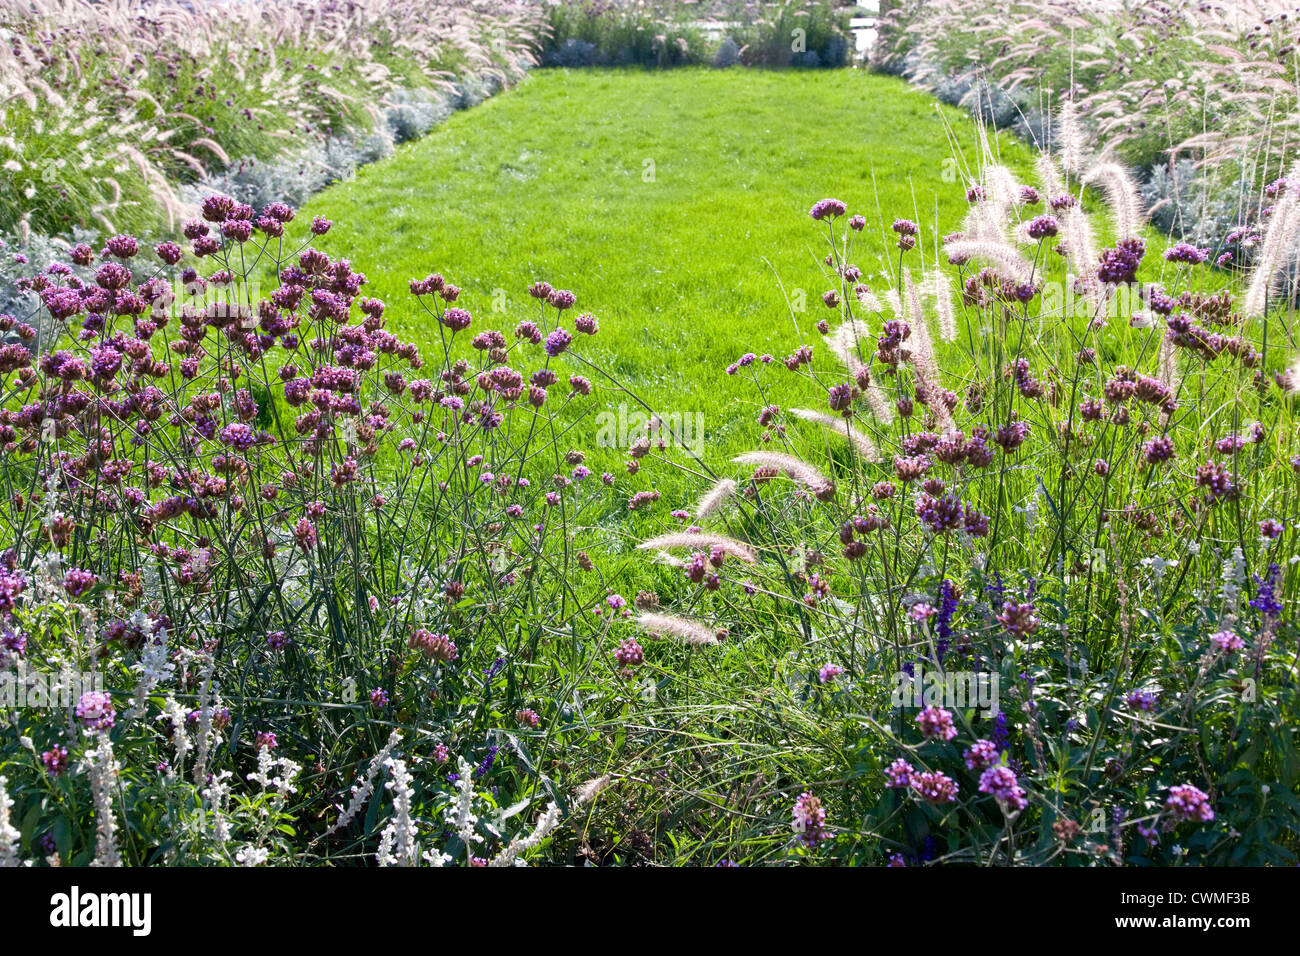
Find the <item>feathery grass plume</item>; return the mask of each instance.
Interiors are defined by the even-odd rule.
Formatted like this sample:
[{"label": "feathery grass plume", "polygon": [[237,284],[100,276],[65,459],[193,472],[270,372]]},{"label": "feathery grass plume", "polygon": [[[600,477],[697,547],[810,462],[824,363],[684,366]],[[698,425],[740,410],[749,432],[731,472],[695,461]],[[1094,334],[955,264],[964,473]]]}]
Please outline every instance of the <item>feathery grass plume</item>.
[{"label": "feathery grass plume", "polygon": [[964,219],[959,233],[964,239],[974,242],[1005,243],[1007,239],[1007,219],[1008,207],[990,199],[974,203],[970,207]]},{"label": "feathery grass plume", "polygon": [[1178,351],[1167,336],[1162,336],[1158,357],[1158,379],[1174,394],[1178,393],[1181,380],[1181,376],[1178,366]]},{"label": "feathery grass plume", "polygon": [[1079,276],[1092,276],[1096,269],[1099,256],[1094,232],[1089,218],[1079,204],[1066,209],[1060,220],[1060,236],[1068,258]]},{"label": "feathery grass plume", "polygon": [[893,423],[895,411],[895,406],[889,399],[874,377],[863,394],[867,404],[876,420],[886,427]]},{"label": "feathery grass plume", "polygon": [[612,782],[612,774],[606,774],[586,781],[575,788],[574,806],[580,806],[590,802]]},{"label": "feathery grass plume", "polygon": [[926,393],[928,406],[941,432],[946,432],[954,426],[951,415],[942,399],[942,384],[934,348],[923,306],[919,289],[913,281],[909,270],[904,268],[903,277],[908,303],[912,333],[910,339],[910,361],[919,385]]},{"label": "feathery grass plume", "polygon": [[894,407],[888,399],[874,377],[869,375],[869,368],[861,358],[863,352],[869,354],[875,349],[867,325],[856,318],[848,320],[824,339],[829,350],[845,367],[850,376],[857,380],[862,372],[867,371],[870,382],[864,393],[868,406],[878,421],[885,425],[893,423]]},{"label": "feathery grass plume", "polygon": [[1066,193],[1066,186],[1059,167],[1051,155],[1045,152],[1039,155],[1035,162],[1035,170],[1047,197],[1054,198]]},{"label": "feathery grass plume", "polygon": [[962,264],[974,259],[980,259],[991,263],[1012,278],[1022,281],[1027,280],[1032,273],[1032,266],[1014,246],[1004,240],[992,241],[958,239],[944,245],[944,250],[952,264]]},{"label": "feathery grass plume", "polygon": [[701,498],[697,503],[694,510],[695,518],[702,521],[714,513],[735,493],[737,487],[736,482],[729,478],[721,478]]},{"label": "feathery grass plume", "polygon": [[843,364],[850,375],[856,378],[859,372],[867,366],[862,360],[863,354],[870,354],[873,346],[869,331],[865,323],[855,318],[846,321],[831,333],[822,338],[833,356]]},{"label": "feathery grass plume", "polygon": [[1286,393],[1293,395],[1300,393],[1300,356],[1291,362],[1284,374],[1283,383],[1283,387]]},{"label": "feathery grass plume", "polygon": [[935,312],[938,322],[940,339],[945,342],[954,342],[957,337],[957,326],[950,279],[944,270],[939,268],[928,274],[925,281],[935,302]]},{"label": "feathery grass plume", "polygon": [[868,312],[873,314],[877,314],[881,312],[883,308],[882,304],[873,291],[868,288],[863,288],[857,295],[858,302],[863,309]]},{"label": "feathery grass plume", "polygon": [[788,412],[797,418],[817,424],[848,439],[862,458],[870,462],[880,462],[883,458],[872,440],[868,435],[852,425],[847,419],[808,409],[792,408]]},{"label": "feathery grass plume", "polygon": [[1118,238],[1133,238],[1139,235],[1146,214],[1135,183],[1126,170],[1116,162],[1102,162],[1090,168],[1081,179],[1085,184],[1100,186],[1114,215]]},{"label": "feathery grass plume", "polygon": [[676,532],[656,536],[637,545],[639,549],[658,549],[662,550],[685,548],[701,551],[719,548],[727,554],[749,563],[757,562],[757,555],[749,545],[720,534],[705,532]]},{"label": "feathery grass plume", "polygon": [[1083,129],[1078,119],[1077,106],[1073,99],[1066,99],[1058,110],[1056,127],[1057,133],[1057,146],[1061,160],[1061,165],[1067,172],[1078,174],[1084,166],[1085,138]]},{"label": "feathery grass plume", "polygon": [[716,634],[709,627],[698,621],[680,616],[660,613],[644,612],[636,618],[636,623],[649,634],[662,638],[674,639],[691,646],[701,646],[716,645],[718,641]]},{"label": "feathery grass plume", "polygon": [[895,318],[901,319],[904,318],[904,310],[902,301],[899,293],[895,288],[890,288],[885,291],[884,295],[885,301]]},{"label": "feathery grass plume", "polygon": [[833,488],[833,482],[815,467],[789,454],[767,451],[757,450],[742,454],[733,459],[734,463],[774,468],[784,472],[787,476],[815,493],[822,493]]},{"label": "feathery grass plume", "polygon": [[1262,318],[1265,314],[1269,294],[1287,255],[1294,249],[1300,233],[1300,206],[1297,195],[1300,190],[1300,162],[1288,172],[1286,188],[1275,204],[1256,257],[1242,305],[1242,314],[1248,318]]},{"label": "feathery grass plume", "polygon": [[1020,186],[1007,168],[1000,164],[994,164],[985,169],[984,178],[992,199],[1001,206],[1010,207],[1018,201],[1020,190]]}]

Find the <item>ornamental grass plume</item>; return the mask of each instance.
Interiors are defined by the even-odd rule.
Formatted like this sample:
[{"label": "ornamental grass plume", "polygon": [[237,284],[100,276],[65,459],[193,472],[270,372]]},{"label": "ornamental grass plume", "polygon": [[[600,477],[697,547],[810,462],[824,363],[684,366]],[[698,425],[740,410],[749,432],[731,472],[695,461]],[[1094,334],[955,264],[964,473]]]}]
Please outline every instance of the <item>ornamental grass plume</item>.
[{"label": "ornamental grass plume", "polygon": [[953,304],[951,280],[946,272],[941,268],[937,268],[926,275],[924,282],[935,304],[935,314],[939,330],[940,339],[947,344],[956,340],[958,332],[956,315]]},{"label": "ornamental grass plume", "polygon": [[1285,185],[1273,205],[1268,224],[1253,263],[1241,308],[1242,314],[1250,319],[1264,317],[1270,293],[1275,289],[1275,283],[1287,260],[1295,251],[1300,234],[1300,162],[1288,171]]},{"label": "ornamental grass plume", "polygon": [[1098,186],[1102,189],[1114,216],[1117,238],[1124,239],[1139,237],[1145,218],[1145,209],[1139,195],[1137,186],[1127,171],[1116,162],[1103,162],[1090,167],[1080,180],[1086,185]]},{"label": "ornamental grass plume", "polygon": [[846,438],[863,460],[869,462],[882,462],[883,457],[873,441],[866,433],[856,427],[844,417],[831,415],[813,410],[798,408],[790,408],[789,414],[806,421],[821,425],[827,430]]},{"label": "ornamental grass plume", "polygon": [[948,262],[955,265],[961,265],[974,260],[981,260],[992,264],[1011,278],[1021,281],[1027,280],[1033,274],[1033,267],[1015,247],[1004,240],[971,240],[960,238],[945,243],[944,249]]},{"label": "ornamental grass plume", "polygon": [[785,473],[789,478],[805,487],[816,496],[821,497],[834,494],[834,483],[813,466],[795,456],[783,453],[758,450],[745,453],[734,458],[735,463],[773,469]]},{"label": "ornamental grass plume", "polygon": [[694,513],[696,520],[703,521],[716,512],[736,493],[737,487],[735,481],[729,478],[720,478],[714,484],[700,499],[695,506]]},{"label": "ornamental grass plume", "polygon": [[1055,147],[1059,155],[1062,167],[1069,173],[1078,174],[1083,171],[1086,151],[1086,137],[1078,116],[1078,106],[1073,98],[1066,98],[1057,111],[1055,127],[1056,137]]},{"label": "ornamental grass plume", "polygon": [[719,550],[746,563],[753,563],[758,560],[757,555],[753,548],[744,542],[716,533],[687,531],[659,535],[641,542],[637,547],[644,550],[666,550],[683,548],[700,551]]},{"label": "ornamental grass plume", "polygon": [[675,615],[653,612],[643,612],[635,618],[637,625],[654,636],[676,640],[691,646],[705,646],[718,644],[718,640],[714,631],[699,621]]}]

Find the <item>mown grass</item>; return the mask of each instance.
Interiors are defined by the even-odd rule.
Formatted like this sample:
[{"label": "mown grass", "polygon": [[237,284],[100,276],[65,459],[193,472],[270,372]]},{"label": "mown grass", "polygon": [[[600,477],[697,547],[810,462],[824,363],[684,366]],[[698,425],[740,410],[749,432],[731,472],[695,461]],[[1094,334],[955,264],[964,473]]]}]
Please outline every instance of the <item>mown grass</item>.
[{"label": "mown grass", "polygon": [[[861,246],[875,250],[895,217],[920,221],[930,263],[938,236],[957,227],[966,209],[950,138],[970,157],[978,140],[968,118],[895,79],[847,71],[809,74],[689,69],[657,74],[615,70],[538,70],[518,88],[450,121],[433,134],[322,194],[303,211],[346,223],[347,253],[370,280],[370,292],[391,303],[390,321],[402,336],[431,342],[437,331],[410,302],[407,279],[438,270],[464,289],[461,303],[476,314],[476,328],[512,329],[518,319],[536,317],[526,287],[537,278],[578,293],[576,312],[591,312],[600,319],[600,334],[575,344],[589,360],[612,373],[661,413],[704,414],[708,458],[719,461],[752,447],[750,425],[758,407],[723,369],[746,351],[783,357],[808,338],[823,313],[819,235],[805,214],[814,200],[833,194],[869,217]],[[1022,144],[1005,137],[994,144],[1012,170],[1027,170],[1032,156]],[[793,376],[777,378],[769,400],[785,405],[803,384]],[[683,506],[667,474],[654,470],[667,507]],[[876,285],[886,264],[875,258],[857,263]],[[621,472],[617,452],[594,457],[601,468]],[[804,295],[807,311],[792,313],[785,296],[798,297]]]}]

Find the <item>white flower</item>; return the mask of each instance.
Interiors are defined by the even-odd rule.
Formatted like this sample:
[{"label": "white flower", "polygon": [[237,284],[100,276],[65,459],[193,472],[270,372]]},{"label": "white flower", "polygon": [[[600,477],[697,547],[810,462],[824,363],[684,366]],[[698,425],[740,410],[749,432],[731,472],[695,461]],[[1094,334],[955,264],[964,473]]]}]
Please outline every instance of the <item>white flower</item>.
[{"label": "white flower", "polygon": [[239,849],[235,856],[236,862],[243,866],[250,867],[262,866],[266,863],[269,857],[269,850],[265,848],[249,847]]},{"label": "white flower", "polygon": [[11,824],[10,811],[15,805],[7,792],[7,779],[0,775],[0,867],[15,867],[23,865],[19,855],[20,831]]}]

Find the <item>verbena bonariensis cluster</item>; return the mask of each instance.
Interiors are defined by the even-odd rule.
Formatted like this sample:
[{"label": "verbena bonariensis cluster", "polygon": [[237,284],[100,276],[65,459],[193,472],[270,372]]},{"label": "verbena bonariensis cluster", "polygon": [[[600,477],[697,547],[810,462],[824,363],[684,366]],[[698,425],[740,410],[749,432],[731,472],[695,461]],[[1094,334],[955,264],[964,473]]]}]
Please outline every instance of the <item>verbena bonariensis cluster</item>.
[{"label": "verbena bonariensis cluster", "polygon": [[[700,848],[701,859],[858,861],[885,865],[1294,863],[1297,828],[1295,530],[1300,455],[1294,418],[1292,312],[1267,314],[1272,271],[1262,265],[1244,291],[1200,249],[1179,243],[1160,253],[1147,245],[1136,190],[1117,165],[1092,160],[1073,178],[1044,156],[1032,186],[990,161],[968,184],[969,215],[960,232],[939,238],[905,217],[893,221],[885,256],[859,243],[868,222],[838,199],[819,200],[809,213],[825,243],[824,308],[813,329],[791,308],[803,344],[788,355],[740,354],[726,372],[753,388],[755,448],[724,469],[679,527],[642,542],[676,570],[672,614],[658,607],[639,616],[642,629],[691,642],[710,662],[709,678],[676,692],[677,733],[662,752],[692,751],[660,785],[662,803],[720,841]],[[1282,244],[1300,182],[1277,183],[1254,242],[1264,264]],[[769,396],[775,375],[807,379],[807,408],[778,407]],[[1111,216],[1099,224],[1084,211],[1096,199],[1087,181],[1107,197]]]},{"label": "verbena bonariensis cluster", "polygon": [[[452,279],[435,274],[409,283],[423,321],[437,325],[441,347],[432,358],[388,330],[386,303],[365,294],[366,276],[325,250],[337,238],[323,217],[304,224],[282,203],[259,211],[213,195],[184,229],[189,248],[120,235],[40,269],[27,282],[63,335],[34,356],[20,341],[0,347],[0,471],[7,503],[0,510],[0,714],[0,858],[87,863],[255,863],[318,858],[513,864],[545,838],[572,801],[548,783],[555,798],[528,813],[516,838],[507,820],[529,809],[543,774],[529,760],[547,758],[560,720],[548,699],[574,699],[580,638],[601,642],[622,602],[607,594],[580,543],[592,504],[609,502],[613,475],[594,476],[569,440],[594,401],[590,380],[559,370],[574,336],[559,321],[576,296],[536,283],[537,312],[502,333],[472,316]],[[31,341],[30,322],[4,315],[3,330]],[[579,336],[597,333],[595,318],[579,314],[571,326]]]}]

